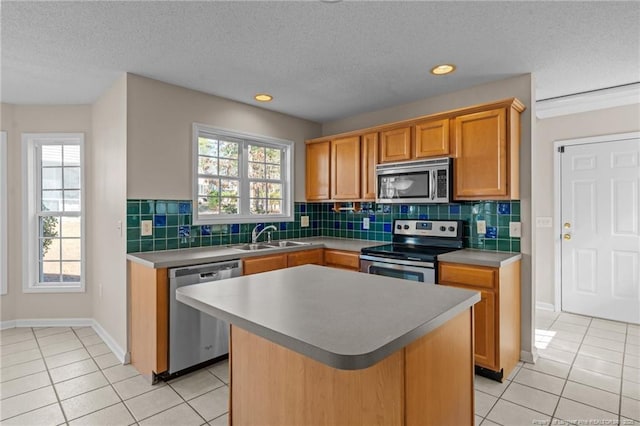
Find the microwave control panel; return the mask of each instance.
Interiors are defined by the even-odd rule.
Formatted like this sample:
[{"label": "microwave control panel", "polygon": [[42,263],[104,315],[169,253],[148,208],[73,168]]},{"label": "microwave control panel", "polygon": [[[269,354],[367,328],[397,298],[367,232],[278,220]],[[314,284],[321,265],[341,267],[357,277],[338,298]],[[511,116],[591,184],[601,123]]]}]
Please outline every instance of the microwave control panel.
[{"label": "microwave control panel", "polygon": [[421,220],[395,220],[394,225],[393,233],[397,235],[419,236],[442,237],[449,237],[454,238],[458,236],[459,221]]}]

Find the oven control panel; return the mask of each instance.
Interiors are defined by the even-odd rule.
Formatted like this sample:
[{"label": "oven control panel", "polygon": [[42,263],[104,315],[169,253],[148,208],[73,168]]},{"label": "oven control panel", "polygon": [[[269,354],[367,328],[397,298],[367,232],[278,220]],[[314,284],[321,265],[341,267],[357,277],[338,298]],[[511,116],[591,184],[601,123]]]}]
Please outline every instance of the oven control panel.
[{"label": "oven control panel", "polygon": [[450,237],[454,238],[458,236],[458,227],[459,223],[457,221],[435,220],[395,220],[393,232],[396,235],[418,236],[441,237]]}]

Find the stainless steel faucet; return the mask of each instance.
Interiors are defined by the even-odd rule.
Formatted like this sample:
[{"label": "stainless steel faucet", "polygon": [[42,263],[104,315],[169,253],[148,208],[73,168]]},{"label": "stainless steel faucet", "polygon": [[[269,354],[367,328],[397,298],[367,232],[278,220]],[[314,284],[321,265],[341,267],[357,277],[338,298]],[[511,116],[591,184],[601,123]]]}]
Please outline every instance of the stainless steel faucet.
[{"label": "stainless steel faucet", "polygon": [[257,233],[257,229],[259,225],[257,225],[253,228],[252,233],[252,244],[256,244],[261,234],[270,229],[277,231],[277,228],[273,225],[271,225],[267,226],[258,232]]}]

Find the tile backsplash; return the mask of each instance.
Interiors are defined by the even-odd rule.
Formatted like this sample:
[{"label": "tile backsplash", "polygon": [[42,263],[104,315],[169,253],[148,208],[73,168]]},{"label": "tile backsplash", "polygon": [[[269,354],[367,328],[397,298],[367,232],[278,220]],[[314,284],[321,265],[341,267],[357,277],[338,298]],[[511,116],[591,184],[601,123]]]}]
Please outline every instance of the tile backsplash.
[{"label": "tile backsplash", "polygon": [[[447,219],[464,221],[464,247],[492,250],[520,252],[520,238],[509,238],[509,222],[520,222],[520,201],[481,201],[441,205],[393,205],[369,203],[362,203],[362,210],[358,212],[349,211],[333,212],[333,203],[295,203],[295,217],[293,222],[265,222],[262,226],[273,225],[279,230],[272,233],[273,240],[320,236],[381,241],[391,241],[392,219]],[[225,245],[249,242],[254,224],[192,225],[191,200],[135,200],[127,201],[127,253]],[[142,220],[151,220],[153,224],[153,236],[140,236],[140,224]],[[477,220],[486,220],[486,235],[478,234],[474,225]],[[309,216],[309,227],[301,227],[300,216]],[[370,230],[363,229],[363,220],[367,216],[370,221]]]}]

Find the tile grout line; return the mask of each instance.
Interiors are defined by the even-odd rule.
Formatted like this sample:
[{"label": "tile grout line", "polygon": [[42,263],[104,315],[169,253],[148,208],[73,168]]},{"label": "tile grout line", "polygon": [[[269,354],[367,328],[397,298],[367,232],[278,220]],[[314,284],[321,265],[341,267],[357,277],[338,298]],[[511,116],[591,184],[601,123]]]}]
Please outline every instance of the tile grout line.
[{"label": "tile grout line", "polygon": [[619,389],[618,414],[618,424],[621,424],[622,418],[622,409],[623,391],[624,381],[625,363],[624,363],[626,355],[627,344],[628,338],[628,334],[629,326],[627,325],[625,332],[625,339],[622,358],[622,365],[620,385]]},{"label": "tile grout line", "polygon": [[[39,342],[35,332],[32,327],[31,330],[36,340],[37,347],[41,354],[44,363],[46,368],[46,371],[48,376],[57,401],[58,406],[63,416],[64,422],[66,424],[68,424],[68,419],[66,414],[62,406],[61,401],[59,396],[49,369],[47,364]],[[58,334],[60,333],[55,333]]]}]

